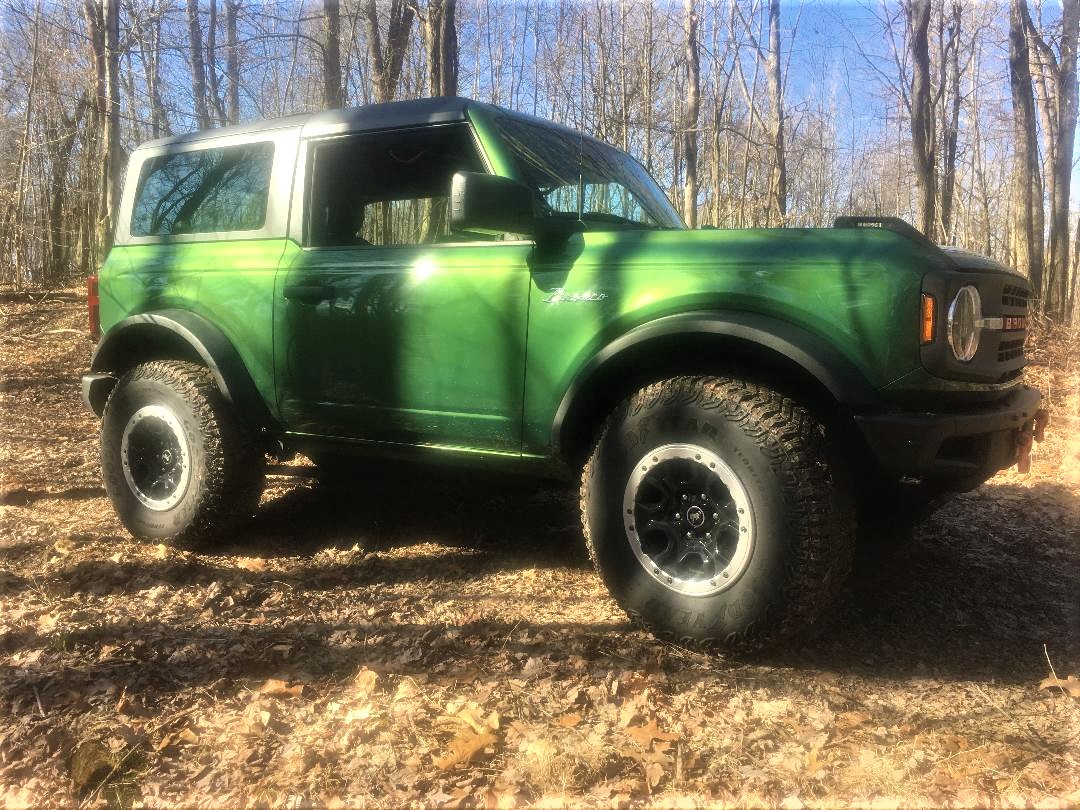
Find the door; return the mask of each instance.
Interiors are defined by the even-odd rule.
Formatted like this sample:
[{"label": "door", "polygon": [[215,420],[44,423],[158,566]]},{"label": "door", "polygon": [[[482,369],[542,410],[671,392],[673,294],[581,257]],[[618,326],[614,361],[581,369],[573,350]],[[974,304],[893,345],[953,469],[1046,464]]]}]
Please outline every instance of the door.
[{"label": "door", "polygon": [[280,412],[287,428],[297,433],[402,444],[447,446],[509,452],[520,452],[531,242],[505,241],[503,235],[450,233],[445,222],[451,178],[455,172],[485,170],[469,126],[457,124],[331,139],[310,145],[306,246],[279,275],[275,298],[275,346]]}]

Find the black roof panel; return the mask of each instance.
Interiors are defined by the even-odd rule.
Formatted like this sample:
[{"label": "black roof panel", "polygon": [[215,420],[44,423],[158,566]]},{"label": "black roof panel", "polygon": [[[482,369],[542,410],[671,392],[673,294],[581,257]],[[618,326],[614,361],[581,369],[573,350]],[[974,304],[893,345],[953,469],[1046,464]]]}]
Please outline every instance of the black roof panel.
[{"label": "black roof panel", "polygon": [[370,105],[359,107],[298,114],[239,125],[204,130],[157,139],[143,144],[138,148],[153,148],[177,144],[191,143],[238,135],[255,134],[283,129],[301,128],[304,136],[386,129],[434,123],[465,121],[468,105],[477,103],[460,97],[441,97]]}]

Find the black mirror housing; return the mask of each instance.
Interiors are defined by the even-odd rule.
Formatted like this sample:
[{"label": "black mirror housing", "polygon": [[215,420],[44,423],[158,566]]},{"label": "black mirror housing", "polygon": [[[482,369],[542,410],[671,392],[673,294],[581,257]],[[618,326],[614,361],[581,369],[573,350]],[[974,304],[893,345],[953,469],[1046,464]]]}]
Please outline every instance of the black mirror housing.
[{"label": "black mirror housing", "polygon": [[512,179],[490,174],[471,172],[457,172],[452,177],[450,200],[450,226],[452,230],[500,232],[532,235],[535,231],[535,221],[532,191],[526,186]]}]

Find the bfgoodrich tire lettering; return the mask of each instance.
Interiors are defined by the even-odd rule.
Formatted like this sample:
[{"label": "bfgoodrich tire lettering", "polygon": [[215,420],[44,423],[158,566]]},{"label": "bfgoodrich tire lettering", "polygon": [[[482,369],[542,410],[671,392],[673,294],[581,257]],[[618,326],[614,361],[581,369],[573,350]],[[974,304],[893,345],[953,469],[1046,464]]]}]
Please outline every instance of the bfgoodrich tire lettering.
[{"label": "bfgoodrich tire lettering", "polygon": [[[105,486],[122,523],[136,538],[168,541],[182,545],[198,544],[221,535],[228,527],[254,513],[264,482],[264,458],[248,429],[238,419],[220,393],[208,369],[182,361],[158,361],[137,366],[120,379],[105,405],[102,424],[101,461]],[[154,456],[157,468],[147,473],[145,456]]]},{"label": "bfgoodrich tire lettering", "polygon": [[[721,378],[673,378],[646,387],[621,404],[607,420],[583,474],[581,492],[582,518],[590,554],[607,587],[629,615],[662,636],[684,644],[746,651],[772,644],[812,625],[833,600],[851,566],[855,521],[850,486],[832,460],[823,427],[810,413],[780,393],[750,382]],[[665,586],[663,573],[647,571],[628,534],[626,488],[636,466],[658,447],[701,447],[703,458],[721,458],[737,478],[752,513],[744,523],[754,533],[750,557],[732,583],[694,589]],[[724,571],[722,559],[713,573]]]}]

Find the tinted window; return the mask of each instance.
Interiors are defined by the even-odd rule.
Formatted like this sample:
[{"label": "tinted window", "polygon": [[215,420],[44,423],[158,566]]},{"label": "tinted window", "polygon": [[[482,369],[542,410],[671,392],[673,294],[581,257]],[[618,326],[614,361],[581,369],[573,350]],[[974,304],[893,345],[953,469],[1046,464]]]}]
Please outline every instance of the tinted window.
[{"label": "tinted window", "polygon": [[318,144],[313,149],[308,231],[309,244],[320,246],[412,245],[446,241],[474,240],[485,237],[451,233],[446,222],[452,176],[459,171],[485,172],[469,126],[449,125],[336,139]]},{"label": "tinted window", "polygon": [[130,227],[132,236],[173,235],[260,229],[264,224],[273,158],[273,143],[264,142],[233,147],[190,151],[152,158],[143,164]]}]

